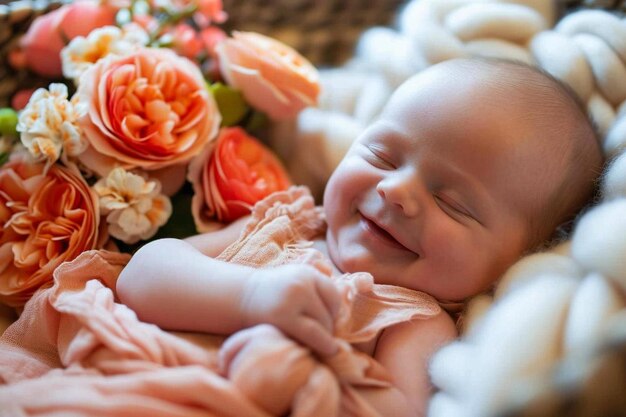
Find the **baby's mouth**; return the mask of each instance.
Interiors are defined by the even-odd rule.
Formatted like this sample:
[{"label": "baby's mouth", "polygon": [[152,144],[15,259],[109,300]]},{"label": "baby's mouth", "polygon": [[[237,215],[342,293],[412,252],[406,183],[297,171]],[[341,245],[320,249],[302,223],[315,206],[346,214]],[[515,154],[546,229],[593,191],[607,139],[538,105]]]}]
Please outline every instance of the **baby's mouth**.
[{"label": "baby's mouth", "polygon": [[412,252],[414,252],[405,246],[401,243],[390,233],[381,227],[373,221],[369,219],[362,214],[360,214],[363,224],[366,230],[367,230],[382,241],[387,244],[394,247]]}]

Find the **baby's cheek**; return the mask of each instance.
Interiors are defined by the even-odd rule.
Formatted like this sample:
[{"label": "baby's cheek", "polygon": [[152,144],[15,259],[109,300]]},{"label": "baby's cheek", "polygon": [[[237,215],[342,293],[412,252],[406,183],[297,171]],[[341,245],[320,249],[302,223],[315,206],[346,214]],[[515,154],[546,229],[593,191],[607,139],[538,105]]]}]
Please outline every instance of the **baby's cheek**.
[{"label": "baby's cheek", "polygon": [[473,274],[478,270],[483,269],[484,257],[483,249],[477,243],[467,232],[454,225],[443,223],[436,228],[428,239],[427,246],[425,252],[435,258],[439,264],[439,269],[442,273],[456,275],[463,274]]},{"label": "baby's cheek", "polygon": [[456,256],[456,252],[464,252],[470,245],[468,233],[459,224],[451,219],[445,214],[438,213],[430,217],[424,228],[424,234],[422,237],[424,248],[426,252],[432,252],[431,255],[440,254],[446,256]]}]

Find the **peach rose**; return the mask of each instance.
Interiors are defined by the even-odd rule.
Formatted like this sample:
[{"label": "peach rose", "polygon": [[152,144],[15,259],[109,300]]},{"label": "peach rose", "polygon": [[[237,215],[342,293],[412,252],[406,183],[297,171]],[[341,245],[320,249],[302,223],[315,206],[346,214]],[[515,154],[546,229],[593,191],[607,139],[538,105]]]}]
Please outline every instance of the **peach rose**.
[{"label": "peach rose", "polygon": [[100,217],[97,198],[80,174],[57,164],[53,165],[45,172],[43,163],[35,163],[27,159],[24,154],[15,153],[0,170],[0,301],[15,307],[24,305],[37,289],[51,283],[53,270],[63,262],[72,260],[84,251],[100,247],[107,236],[99,231],[99,221]]},{"label": "peach rose", "polygon": [[270,118],[277,120],[292,118],[305,107],[316,105],[320,90],[318,73],[314,66],[295,50],[276,40],[256,33],[246,32],[233,32],[233,38],[226,39],[218,44],[216,48],[221,72],[228,84],[241,90],[250,105],[268,114]]},{"label": "peach rose", "polygon": [[34,20],[26,34],[21,40],[20,44],[25,56],[26,64],[31,70],[41,75],[53,78],[62,76],[61,51],[65,45],[65,41],[71,40],[78,36],[85,36],[96,28],[114,24],[116,9],[105,5],[101,5],[98,1],[83,0],[74,2],[63,6],[58,9],[43,15]]},{"label": "peach rose", "polygon": [[189,167],[188,180],[193,184],[192,212],[197,229],[202,232],[215,228],[215,220],[222,222],[230,222],[249,213],[256,202],[276,191],[288,189],[290,181],[284,168],[271,151],[239,127],[221,129],[214,149],[210,147],[192,161]]},{"label": "peach rose", "polygon": [[138,168],[153,170],[187,162],[203,148],[217,133],[221,119],[216,103],[205,87],[205,82],[199,69],[190,61],[166,49],[142,48],[132,54],[122,57],[111,57],[100,60],[83,74],[76,94],[80,103],[84,103],[89,110],[78,121],[90,146],[79,158],[83,164],[101,176],[106,176],[113,167],[120,166],[128,170]]}]

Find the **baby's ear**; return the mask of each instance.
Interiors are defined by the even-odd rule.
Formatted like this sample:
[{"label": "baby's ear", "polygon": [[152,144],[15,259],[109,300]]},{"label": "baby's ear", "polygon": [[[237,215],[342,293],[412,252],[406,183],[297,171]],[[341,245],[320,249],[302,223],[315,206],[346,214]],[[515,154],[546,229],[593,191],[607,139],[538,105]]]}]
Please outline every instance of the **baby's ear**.
[{"label": "baby's ear", "polygon": [[557,226],[551,238],[546,243],[546,247],[553,247],[562,242],[563,242],[569,238],[573,229],[575,222],[573,218],[564,222]]}]

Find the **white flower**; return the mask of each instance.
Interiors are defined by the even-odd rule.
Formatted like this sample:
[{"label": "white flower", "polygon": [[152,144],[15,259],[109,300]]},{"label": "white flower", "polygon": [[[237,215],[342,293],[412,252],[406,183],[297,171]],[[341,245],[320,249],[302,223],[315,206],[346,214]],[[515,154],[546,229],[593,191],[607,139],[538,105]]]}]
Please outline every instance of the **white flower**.
[{"label": "white flower", "polygon": [[49,164],[56,162],[64,151],[70,157],[80,155],[89,145],[83,137],[77,121],[84,111],[84,107],[75,102],[68,101],[68,88],[63,84],[52,83],[48,90],[41,88],[34,92],[25,108],[19,115],[17,127],[17,131],[21,133],[20,138],[22,143],[36,160],[45,161]]},{"label": "white flower", "polygon": [[147,180],[142,176],[126,171],[122,168],[115,168],[106,177],[99,180],[93,187],[99,198],[101,214],[106,215],[110,234],[128,244],[132,244],[152,237],[161,226],[165,224],[171,215],[172,209],[171,203],[168,197],[160,193],[161,186],[158,180]]},{"label": "white flower", "polygon": [[63,75],[67,78],[73,79],[75,84],[77,85],[82,74],[100,59],[109,55],[124,56],[129,54],[148,43],[149,39],[148,34],[136,24],[129,24],[122,29],[112,26],[106,26],[94,30],[86,37],[79,36],[73,39],[61,52]]}]

